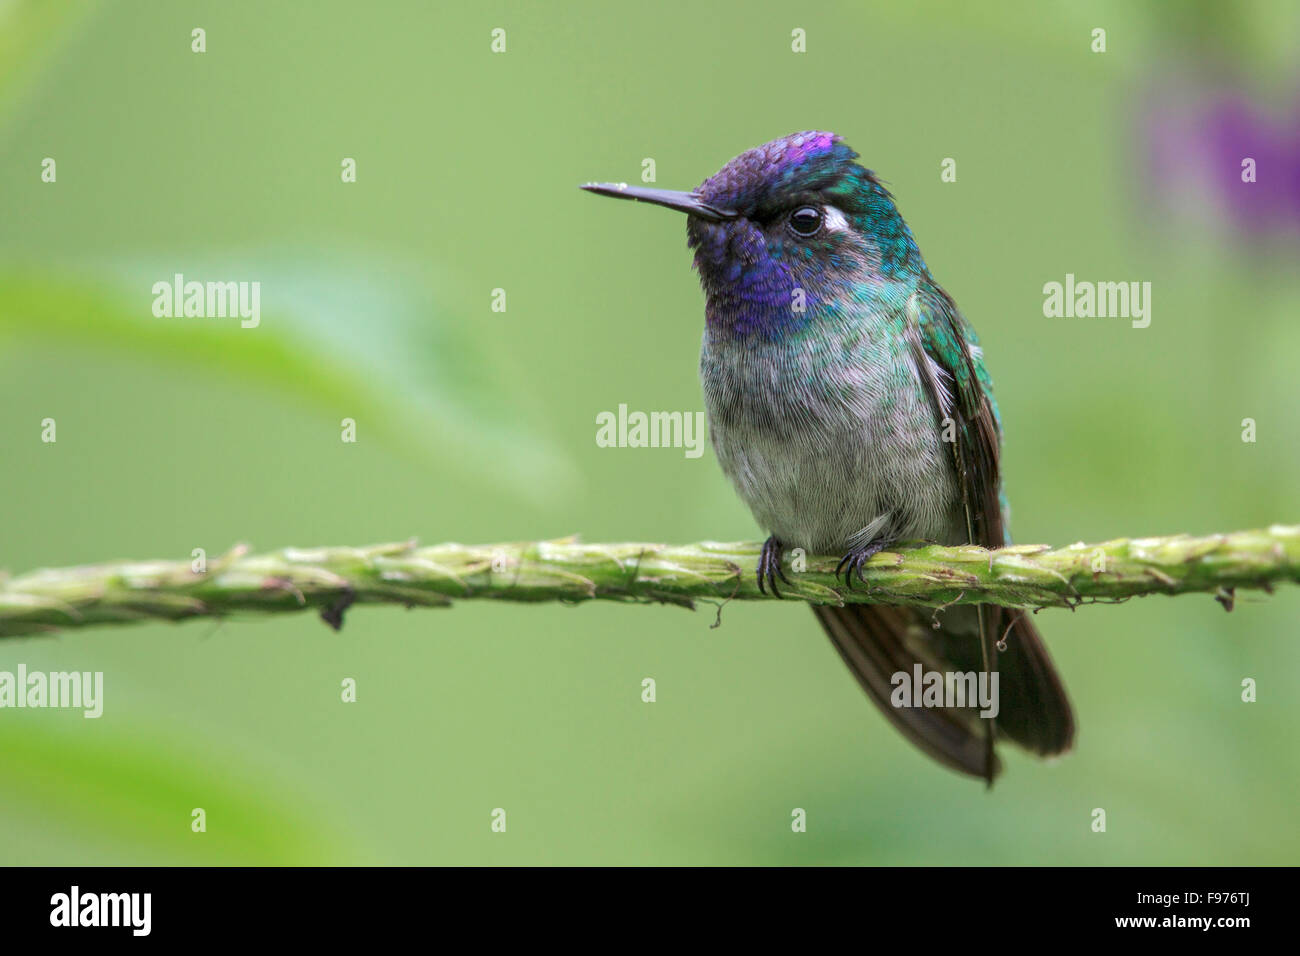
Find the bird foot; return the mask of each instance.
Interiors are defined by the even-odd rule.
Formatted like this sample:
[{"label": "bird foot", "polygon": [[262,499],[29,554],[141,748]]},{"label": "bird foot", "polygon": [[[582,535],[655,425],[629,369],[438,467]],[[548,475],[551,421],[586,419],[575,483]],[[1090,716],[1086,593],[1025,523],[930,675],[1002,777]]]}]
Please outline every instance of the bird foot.
[{"label": "bird foot", "polygon": [[794,585],[786,576],[782,567],[782,561],[785,545],[773,535],[766,540],[762,548],[757,568],[757,582],[761,593],[766,593],[765,582],[777,598],[782,598],[776,583],[777,576],[788,585]]},{"label": "bird foot", "polygon": [[863,575],[862,568],[870,558],[884,549],[884,541],[874,541],[860,548],[849,551],[841,560],[837,566],[835,574],[837,578],[843,573],[844,582],[849,590],[855,590],[853,580],[854,576],[865,585],[866,581]]}]

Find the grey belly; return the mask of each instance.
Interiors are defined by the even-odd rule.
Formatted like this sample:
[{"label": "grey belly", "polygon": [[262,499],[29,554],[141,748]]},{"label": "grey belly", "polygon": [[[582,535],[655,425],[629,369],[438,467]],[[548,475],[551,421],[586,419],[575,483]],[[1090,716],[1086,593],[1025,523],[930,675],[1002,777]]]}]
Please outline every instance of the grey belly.
[{"label": "grey belly", "polygon": [[[961,509],[951,446],[941,439],[942,426],[911,365],[864,363],[845,393],[846,375],[817,377],[797,355],[780,363],[758,363],[708,349],[707,341],[701,367],[710,436],[720,463],[761,526],[789,547],[839,555],[868,544],[921,538],[952,544],[965,540],[965,515]],[[805,383],[823,381],[820,391]]]},{"label": "grey belly", "polygon": [[936,454],[916,453],[914,447],[890,447],[871,443],[868,428],[853,435],[839,435],[834,443],[805,444],[773,441],[748,428],[713,427],[713,444],[723,468],[761,526],[790,547],[801,547],[815,553],[843,553],[876,541],[887,543],[915,538],[951,543],[962,540],[964,524],[951,467]]}]

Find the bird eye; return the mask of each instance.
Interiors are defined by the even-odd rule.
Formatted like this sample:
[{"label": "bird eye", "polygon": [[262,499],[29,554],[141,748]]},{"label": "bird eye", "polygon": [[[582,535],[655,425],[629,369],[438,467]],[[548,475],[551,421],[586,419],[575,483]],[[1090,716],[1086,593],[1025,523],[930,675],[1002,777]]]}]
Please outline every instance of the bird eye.
[{"label": "bird eye", "polygon": [[798,208],[791,213],[789,221],[789,228],[796,234],[802,237],[810,237],[816,234],[822,226],[823,218],[821,210],[813,206],[806,206]]}]

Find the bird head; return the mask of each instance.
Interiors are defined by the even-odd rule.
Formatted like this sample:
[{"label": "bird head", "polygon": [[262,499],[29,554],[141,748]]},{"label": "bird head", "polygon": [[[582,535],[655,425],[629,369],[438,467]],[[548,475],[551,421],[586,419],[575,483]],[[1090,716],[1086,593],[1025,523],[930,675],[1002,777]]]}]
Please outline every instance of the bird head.
[{"label": "bird head", "polygon": [[811,131],[786,136],[740,154],[689,193],[618,184],[590,183],[581,188],[603,195],[655,204],[687,213],[688,242],[708,301],[709,328],[742,336],[780,337],[873,292],[873,287],[884,287],[909,268],[924,268],[909,231],[887,190],[871,171],[855,162],[858,155],[834,133]]}]

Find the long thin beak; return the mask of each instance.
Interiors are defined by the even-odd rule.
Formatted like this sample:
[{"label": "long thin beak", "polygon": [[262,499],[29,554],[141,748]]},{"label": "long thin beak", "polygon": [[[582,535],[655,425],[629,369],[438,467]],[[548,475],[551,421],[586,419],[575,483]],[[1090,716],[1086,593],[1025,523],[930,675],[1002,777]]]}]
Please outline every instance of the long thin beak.
[{"label": "long thin beak", "polygon": [[720,209],[707,203],[694,193],[655,189],[612,183],[587,183],[579,187],[587,191],[610,197],[645,202],[673,209],[711,221],[723,221],[737,218],[739,214],[731,210]]}]

